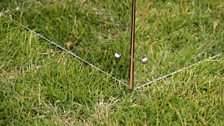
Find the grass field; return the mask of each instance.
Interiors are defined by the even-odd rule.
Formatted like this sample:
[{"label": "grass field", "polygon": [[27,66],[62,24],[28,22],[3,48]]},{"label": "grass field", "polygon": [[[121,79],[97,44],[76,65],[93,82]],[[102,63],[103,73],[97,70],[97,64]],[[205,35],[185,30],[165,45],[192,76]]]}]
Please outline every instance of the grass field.
[{"label": "grass field", "polygon": [[[224,54],[218,57],[185,70],[167,78],[156,82],[142,90],[129,91],[127,87],[115,81],[111,78],[55,47],[34,33],[37,32],[105,71],[109,74],[124,82],[128,82],[130,38],[131,0],[39,0],[0,0],[0,117],[0,125],[93,125],[178,125],[224,125]],[[220,0],[137,0],[136,38],[135,59],[135,80],[136,88],[152,80],[174,71],[209,58],[224,51],[224,3]],[[146,64],[142,64],[139,60],[142,56],[146,56],[149,60]],[[123,56],[119,60],[114,58],[114,52],[119,52]],[[27,30],[24,26],[31,28],[34,32]]]}]

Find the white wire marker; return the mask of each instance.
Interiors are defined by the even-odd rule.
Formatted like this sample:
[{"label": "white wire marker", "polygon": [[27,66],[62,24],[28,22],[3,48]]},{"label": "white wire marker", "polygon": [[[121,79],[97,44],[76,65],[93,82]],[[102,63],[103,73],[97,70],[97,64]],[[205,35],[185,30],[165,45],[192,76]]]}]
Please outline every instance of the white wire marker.
[{"label": "white wire marker", "polygon": [[166,75],[165,75],[153,80],[146,83],[145,84],[135,88],[135,90],[138,90],[144,87],[150,86],[149,85],[161,80],[162,80],[176,74],[181,72],[187,69],[191,68],[195,66],[197,66],[205,62],[207,62],[219,57],[224,54],[224,52],[222,52],[213,56],[203,60],[195,63],[189,66],[185,67],[182,68]]}]

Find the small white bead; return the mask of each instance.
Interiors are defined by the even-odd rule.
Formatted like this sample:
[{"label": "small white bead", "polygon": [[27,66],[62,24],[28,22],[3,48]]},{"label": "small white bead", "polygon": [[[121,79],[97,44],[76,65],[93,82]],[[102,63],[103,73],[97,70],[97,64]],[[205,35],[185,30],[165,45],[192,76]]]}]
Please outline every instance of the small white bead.
[{"label": "small white bead", "polygon": [[116,53],[114,54],[115,58],[120,59],[121,58],[121,54],[120,53]]},{"label": "small white bead", "polygon": [[142,56],[141,61],[143,64],[147,62],[148,60],[148,58],[147,57],[143,57]]},{"label": "small white bead", "polygon": [[16,6],[16,11],[19,11],[20,9],[19,5],[17,8]]}]

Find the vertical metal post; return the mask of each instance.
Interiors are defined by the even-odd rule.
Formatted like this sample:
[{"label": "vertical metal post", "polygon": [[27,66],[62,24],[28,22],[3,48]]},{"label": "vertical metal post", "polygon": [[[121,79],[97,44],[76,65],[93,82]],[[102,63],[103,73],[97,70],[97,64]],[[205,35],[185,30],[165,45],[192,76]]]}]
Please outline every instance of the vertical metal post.
[{"label": "vertical metal post", "polygon": [[134,52],[135,36],[135,25],[136,9],[136,0],[132,0],[132,17],[131,21],[132,19],[131,26],[131,39],[130,54],[130,67],[129,71],[130,69],[129,73],[130,89],[131,90],[135,89],[134,88]]}]

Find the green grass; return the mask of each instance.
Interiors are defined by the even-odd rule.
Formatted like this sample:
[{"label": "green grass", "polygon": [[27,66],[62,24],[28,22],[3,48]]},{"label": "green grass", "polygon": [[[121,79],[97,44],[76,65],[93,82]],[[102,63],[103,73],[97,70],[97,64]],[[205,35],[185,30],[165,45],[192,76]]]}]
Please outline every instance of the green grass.
[{"label": "green grass", "polygon": [[[124,125],[224,125],[224,84],[224,55],[186,70],[138,91],[130,92],[127,87],[116,82],[112,79],[51,45],[31,32],[26,30],[22,25],[27,26],[65,48],[67,42],[72,42],[73,46],[70,50],[79,56],[104,70],[113,76],[124,81],[128,80],[130,25],[131,0],[106,0],[91,1],[79,0],[58,0],[54,1],[18,0],[0,1],[0,10],[3,14],[0,19],[0,125]],[[158,0],[152,1],[138,0],[136,27],[135,80],[137,86],[181,68],[210,57],[224,51],[224,3],[220,0],[185,0],[181,1],[171,0]],[[146,56],[150,59],[147,64],[142,64],[138,61],[142,56]],[[114,59],[114,52],[120,52],[123,57],[119,60]]]}]

